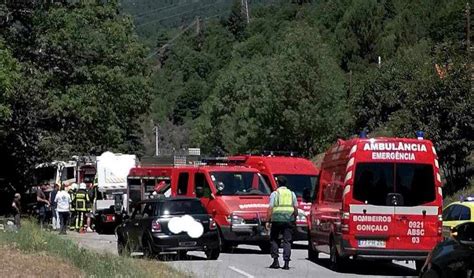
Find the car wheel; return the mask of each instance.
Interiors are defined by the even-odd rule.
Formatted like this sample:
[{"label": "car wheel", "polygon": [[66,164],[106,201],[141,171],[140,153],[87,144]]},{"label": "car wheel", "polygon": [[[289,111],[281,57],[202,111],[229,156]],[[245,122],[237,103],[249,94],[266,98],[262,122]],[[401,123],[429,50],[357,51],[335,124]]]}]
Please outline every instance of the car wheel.
[{"label": "car wheel", "polygon": [[308,259],[311,261],[315,261],[319,259],[319,255],[318,251],[314,250],[314,249],[310,240],[308,240]]},{"label": "car wheel", "polygon": [[151,245],[150,241],[145,238],[142,243],[143,245],[143,254],[145,258],[147,258],[151,259],[155,258],[155,253],[154,255],[153,249]]},{"label": "car wheel", "polygon": [[187,251],[185,250],[179,250],[177,253],[178,259],[181,260],[182,260],[187,258]]},{"label": "car wheel", "polygon": [[331,240],[330,247],[330,268],[334,271],[339,272],[342,270],[343,266],[346,262],[347,259],[341,257],[338,252],[337,249],[336,245],[333,240]]},{"label": "car wheel", "polygon": [[128,244],[119,238],[117,241],[117,250],[119,255],[122,256],[126,256],[126,257],[130,256],[131,252],[129,247]]},{"label": "car wheel", "polygon": [[215,249],[210,249],[206,251],[205,252],[206,256],[208,260],[217,260],[220,254],[220,250],[217,248]]},{"label": "car wheel", "polygon": [[261,248],[262,253],[266,254],[270,254],[271,250],[271,246],[270,242],[266,242],[264,243],[260,243],[259,246],[260,250]]}]

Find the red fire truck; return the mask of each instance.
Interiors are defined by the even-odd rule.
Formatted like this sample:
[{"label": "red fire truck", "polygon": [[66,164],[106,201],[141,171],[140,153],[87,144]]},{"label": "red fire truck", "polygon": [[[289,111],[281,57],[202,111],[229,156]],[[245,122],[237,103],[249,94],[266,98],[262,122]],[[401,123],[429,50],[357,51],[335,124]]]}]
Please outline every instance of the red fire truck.
[{"label": "red fire truck", "polygon": [[308,230],[307,217],[310,211],[311,203],[303,201],[314,194],[315,186],[317,182],[319,171],[311,161],[303,158],[291,156],[274,155],[270,153],[267,155],[248,155],[236,156],[229,158],[235,161],[241,160],[243,164],[259,170],[267,183],[271,185],[273,190],[277,189],[276,176],[284,176],[288,181],[288,188],[296,194],[298,201],[298,205],[299,211],[296,223],[297,227],[293,239],[296,240],[307,240],[308,236]]},{"label": "red fire truck", "polygon": [[219,231],[222,249],[227,252],[239,244],[256,244],[265,252],[269,252],[270,247],[268,232],[264,229],[265,225],[271,189],[262,176],[258,171],[249,167],[230,165],[223,163],[214,163],[214,165],[153,166],[132,168],[128,178],[128,194],[130,202],[151,198],[155,189],[159,187],[159,194],[166,196],[184,196],[200,198],[204,206],[217,223]]},{"label": "red fire truck", "polygon": [[337,271],[349,258],[360,258],[390,260],[394,259],[415,260],[417,269],[422,267],[424,259],[437,243],[442,240],[442,199],[441,181],[436,151],[431,142],[420,137],[418,139],[396,138],[359,138],[346,141],[340,140],[326,153],[321,167],[319,189],[313,198],[309,221],[309,239],[308,252],[309,258],[314,260],[318,258],[318,252],[330,254],[331,267]]}]

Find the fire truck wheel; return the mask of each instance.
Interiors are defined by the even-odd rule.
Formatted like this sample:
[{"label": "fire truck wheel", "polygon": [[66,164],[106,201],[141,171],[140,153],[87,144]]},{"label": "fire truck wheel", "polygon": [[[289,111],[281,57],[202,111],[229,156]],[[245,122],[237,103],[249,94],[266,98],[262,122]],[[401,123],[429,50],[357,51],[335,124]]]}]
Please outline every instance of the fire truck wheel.
[{"label": "fire truck wheel", "polygon": [[312,246],[311,241],[308,241],[308,258],[309,260],[314,262],[315,261],[319,259],[319,255],[318,251],[314,250]]},{"label": "fire truck wheel", "polygon": [[333,240],[331,240],[330,247],[330,268],[334,271],[338,272],[342,270],[345,263],[346,263],[347,259],[340,256],[337,250],[336,244],[335,244]]}]

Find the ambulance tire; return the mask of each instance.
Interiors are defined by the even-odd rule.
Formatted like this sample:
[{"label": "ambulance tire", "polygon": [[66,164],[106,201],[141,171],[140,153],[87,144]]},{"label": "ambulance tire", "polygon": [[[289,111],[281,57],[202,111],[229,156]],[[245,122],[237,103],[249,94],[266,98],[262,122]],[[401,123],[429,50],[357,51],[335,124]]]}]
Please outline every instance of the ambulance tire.
[{"label": "ambulance tire", "polygon": [[335,244],[334,240],[331,240],[330,243],[330,267],[333,271],[338,272],[342,271],[344,267],[347,263],[348,259],[340,256],[337,250],[336,244]]},{"label": "ambulance tire", "polygon": [[313,249],[310,239],[308,242],[308,260],[312,261],[313,262],[317,261],[319,259],[319,255],[318,251],[314,250],[314,247]]},{"label": "ambulance tire", "polygon": [[417,273],[420,273],[424,265],[424,261],[416,260],[415,261],[415,266]]}]

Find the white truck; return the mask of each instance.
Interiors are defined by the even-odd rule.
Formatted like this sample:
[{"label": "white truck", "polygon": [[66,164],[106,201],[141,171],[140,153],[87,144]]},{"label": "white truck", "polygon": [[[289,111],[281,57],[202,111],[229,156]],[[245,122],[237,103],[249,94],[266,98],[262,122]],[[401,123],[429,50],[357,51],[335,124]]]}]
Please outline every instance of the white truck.
[{"label": "white truck", "polygon": [[47,191],[52,190],[55,184],[68,184],[76,181],[76,173],[77,161],[54,161],[50,162],[43,163],[36,165],[35,169],[35,173],[36,185],[48,184],[49,189],[48,187]]},{"label": "white truck", "polygon": [[95,220],[94,222],[96,231],[100,233],[103,232],[112,232],[121,221],[121,211],[127,211],[127,177],[131,168],[135,167],[138,163],[136,155],[115,153],[109,152],[105,152],[97,157],[96,164],[97,170],[96,175],[96,179],[98,194],[93,206],[93,211]]}]

